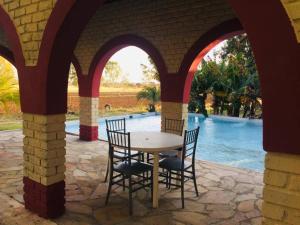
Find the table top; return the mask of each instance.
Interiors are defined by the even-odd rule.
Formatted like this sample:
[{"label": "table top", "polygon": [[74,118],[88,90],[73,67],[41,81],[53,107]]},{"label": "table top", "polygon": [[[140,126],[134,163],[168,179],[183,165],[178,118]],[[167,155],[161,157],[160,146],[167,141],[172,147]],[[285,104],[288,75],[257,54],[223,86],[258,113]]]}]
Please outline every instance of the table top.
[{"label": "table top", "polygon": [[130,133],[131,139],[131,149],[146,152],[160,152],[172,150],[182,147],[183,143],[183,137],[181,136],[169,133],[161,132],[152,132],[142,131],[140,132],[132,132]]}]

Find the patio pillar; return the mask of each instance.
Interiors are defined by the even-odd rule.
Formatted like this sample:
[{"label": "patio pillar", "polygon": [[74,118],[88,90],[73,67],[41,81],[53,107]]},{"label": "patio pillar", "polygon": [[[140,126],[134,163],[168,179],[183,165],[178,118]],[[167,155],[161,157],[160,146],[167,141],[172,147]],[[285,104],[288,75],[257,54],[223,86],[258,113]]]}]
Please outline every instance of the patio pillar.
[{"label": "patio pillar", "polygon": [[65,168],[65,156],[66,152],[65,147],[66,143],[65,138],[65,114],[47,115],[30,114],[24,113],[23,116],[23,131],[24,137],[23,141],[24,161],[24,176],[23,180],[24,184],[24,194],[25,208],[30,210],[45,218],[52,218],[57,217],[63,214],[65,210],[65,188],[64,176]]},{"label": "patio pillar", "polygon": [[98,110],[99,98],[97,97],[80,97],[80,139],[82,140],[89,141],[93,141],[98,139]]},{"label": "patio pillar", "polygon": [[264,200],[262,209],[264,218],[263,225],[273,225],[298,224],[300,220],[300,155],[287,154],[283,153],[272,153],[270,152],[266,154],[265,165],[264,181],[265,185],[263,195]]},{"label": "patio pillar", "polygon": [[161,102],[161,130],[164,131],[164,124],[165,118],[174,119],[179,119],[179,120],[183,119],[185,120],[184,129],[188,128],[187,127],[188,111],[188,104],[179,102]]}]

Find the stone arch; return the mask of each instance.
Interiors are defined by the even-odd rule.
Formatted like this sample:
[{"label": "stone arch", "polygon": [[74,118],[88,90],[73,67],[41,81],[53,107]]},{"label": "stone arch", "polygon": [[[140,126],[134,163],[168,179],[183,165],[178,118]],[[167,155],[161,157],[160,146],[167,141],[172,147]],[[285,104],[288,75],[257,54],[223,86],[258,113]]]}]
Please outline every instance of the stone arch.
[{"label": "stone arch", "polygon": [[223,41],[229,38],[244,32],[243,28],[238,19],[234,19],[222,23],[217,26],[213,28],[198,39],[189,50],[185,56],[182,63],[180,67],[179,74],[185,77],[182,99],[184,103],[188,103],[189,101],[190,90],[193,78],[199,64],[205,55],[213,48],[218,44]]},{"label": "stone arch", "polygon": [[163,80],[167,72],[167,69],[164,61],[159,51],[150,42],[143,38],[139,36],[131,34],[123,35],[114,38],[110,40],[104,44],[94,57],[89,69],[89,73],[86,78],[86,76],[81,75],[82,79],[90,81],[85,84],[89,86],[84,86],[80,87],[80,96],[98,97],[99,93],[99,89],[101,76],[104,68],[107,62],[112,55],[121,49],[125,47],[131,46],[135,46],[145,51],[153,60],[157,68],[161,80]]}]

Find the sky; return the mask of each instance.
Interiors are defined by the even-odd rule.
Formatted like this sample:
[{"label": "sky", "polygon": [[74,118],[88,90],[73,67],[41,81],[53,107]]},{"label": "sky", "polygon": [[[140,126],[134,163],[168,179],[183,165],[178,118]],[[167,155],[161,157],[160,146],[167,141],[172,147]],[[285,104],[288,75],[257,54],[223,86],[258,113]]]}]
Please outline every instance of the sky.
[{"label": "sky", "polygon": [[[142,50],[139,48],[133,46],[129,46],[129,47],[124,48],[115,53],[110,59],[110,60],[118,62],[122,70],[123,75],[124,74],[128,74],[128,80],[133,83],[139,83],[143,82],[143,74],[141,64],[148,65],[150,65],[147,53]],[[221,42],[210,51],[204,58],[211,57],[213,58],[213,55],[214,51],[219,50],[224,44],[225,43]]]}]

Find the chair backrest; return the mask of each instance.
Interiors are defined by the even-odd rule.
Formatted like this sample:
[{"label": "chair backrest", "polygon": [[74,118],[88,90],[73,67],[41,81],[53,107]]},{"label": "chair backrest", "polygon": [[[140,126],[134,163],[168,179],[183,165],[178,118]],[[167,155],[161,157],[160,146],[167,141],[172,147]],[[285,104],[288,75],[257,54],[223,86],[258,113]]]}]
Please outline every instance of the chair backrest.
[{"label": "chair backrest", "polygon": [[176,134],[182,136],[184,124],[185,122],[184,118],[183,120],[174,119],[171,119],[165,118],[164,123],[164,131],[170,133]]},{"label": "chair backrest", "polygon": [[107,120],[107,119],[105,120],[106,124],[106,129],[110,130],[111,131],[115,131],[126,132],[126,122],[125,118],[121,118],[123,119],[117,119]]},{"label": "chair backrest", "polygon": [[131,164],[131,153],[130,136],[130,132],[116,131],[112,131],[108,129],[107,130],[107,134],[109,145],[109,155],[111,162],[115,161],[113,159],[115,155],[114,152],[117,149],[121,149],[125,151],[126,153],[126,162],[127,160],[130,166]]},{"label": "chair backrest", "polygon": [[200,127],[198,126],[197,128],[189,131],[186,130],[184,134],[184,142],[182,152],[182,166],[184,166],[184,162],[185,158],[190,157],[192,157],[192,162],[194,163],[195,158],[195,154],[197,145],[198,138]]}]

